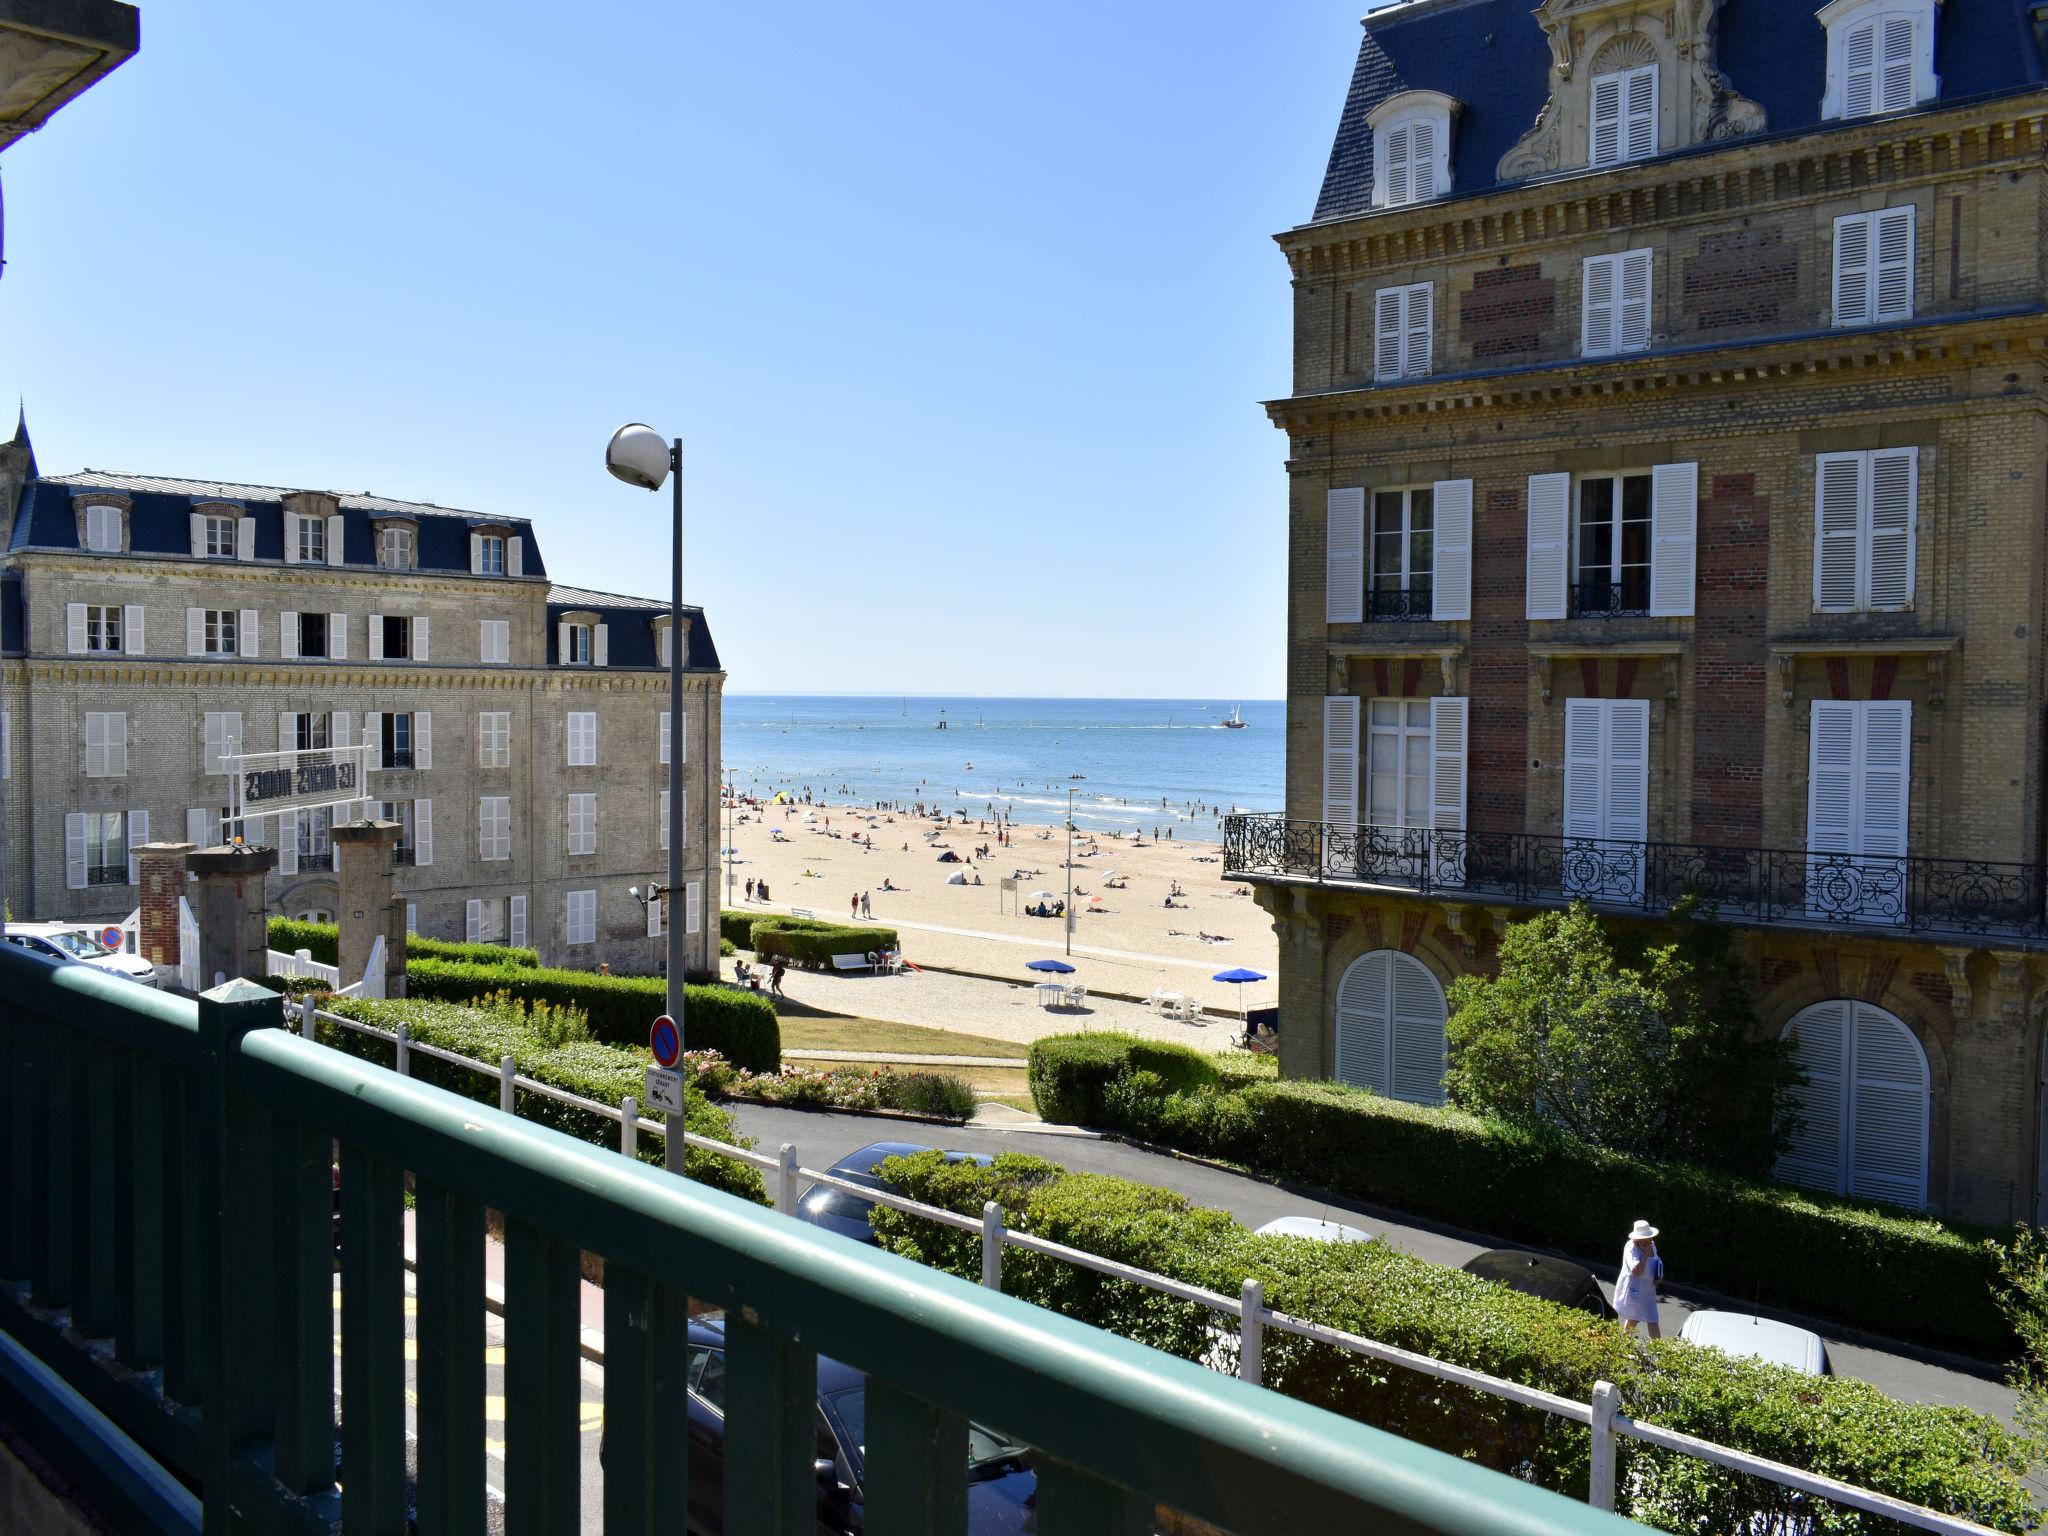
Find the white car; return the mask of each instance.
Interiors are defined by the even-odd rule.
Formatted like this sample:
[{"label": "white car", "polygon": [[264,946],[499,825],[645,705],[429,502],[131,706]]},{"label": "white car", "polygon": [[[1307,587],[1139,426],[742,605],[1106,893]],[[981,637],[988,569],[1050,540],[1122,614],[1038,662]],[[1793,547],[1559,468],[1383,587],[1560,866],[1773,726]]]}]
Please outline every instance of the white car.
[{"label": "white car", "polygon": [[61,963],[83,963],[146,986],[161,987],[162,980],[152,964],[141,957],[111,949],[89,935],[71,927],[54,924],[8,924],[5,930],[6,942]]},{"label": "white car", "polygon": [[1683,1325],[1681,1337],[1690,1343],[1718,1350],[1731,1356],[1754,1358],[1810,1375],[1832,1374],[1824,1342],[1811,1331],[1774,1320],[1729,1311],[1705,1310],[1692,1313]]},{"label": "white car", "polygon": [[1339,1223],[1306,1216],[1289,1216],[1272,1220],[1257,1228],[1254,1235],[1267,1236],[1293,1236],[1328,1242],[1371,1242],[1377,1235],[1363,1229]]}]

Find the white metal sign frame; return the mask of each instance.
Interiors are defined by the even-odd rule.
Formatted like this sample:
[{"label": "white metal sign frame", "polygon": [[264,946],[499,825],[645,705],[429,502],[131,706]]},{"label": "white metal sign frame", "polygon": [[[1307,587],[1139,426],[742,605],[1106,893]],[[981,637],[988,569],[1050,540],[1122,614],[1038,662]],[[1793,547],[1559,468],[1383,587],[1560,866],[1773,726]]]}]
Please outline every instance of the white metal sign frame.
[{"label": "white metal sign frame", "polygon": [[375,768],[372,744],[367,739],[357,746],[296,749],[264,753],[238,753],[232,740],[221,758],[229,789],[228,836],[240,836],[247,823],[288,813],[371,803],[368,776]]}]

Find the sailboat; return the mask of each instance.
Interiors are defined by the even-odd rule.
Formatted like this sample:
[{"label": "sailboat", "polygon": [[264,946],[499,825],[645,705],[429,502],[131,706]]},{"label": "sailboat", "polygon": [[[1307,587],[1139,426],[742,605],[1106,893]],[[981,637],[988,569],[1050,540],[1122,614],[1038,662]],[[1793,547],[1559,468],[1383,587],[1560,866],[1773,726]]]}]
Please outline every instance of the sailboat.
[{"label": "sailboat", "polygon": [[1219,723],[1222,729],[1245,729],[1248,725],[1241,719],[1241,705],[1234,706],[1231,715]]},{"label": "sailboat", "polygon": [[942,707],[938,712],[939,716],[934,729],[941,730],[946,730],[948,726],[945,716],[945,711]]}]

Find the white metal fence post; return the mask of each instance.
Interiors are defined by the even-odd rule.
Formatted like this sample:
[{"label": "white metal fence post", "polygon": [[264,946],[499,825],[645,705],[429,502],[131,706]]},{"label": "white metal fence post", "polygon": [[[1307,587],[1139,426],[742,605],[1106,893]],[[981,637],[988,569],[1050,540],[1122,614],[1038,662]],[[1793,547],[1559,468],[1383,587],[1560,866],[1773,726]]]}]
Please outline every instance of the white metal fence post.
[{"label": "white metal fence post", "polygon": [[1263,1322],[1263,1284],[1260,1280],[1248,1278],[1242,1282],[1241,1294],[1240,1358],[1239,1375],[1242,1380],[1253,1385],[1262,1384]]},{"label": "white metal fence post", "polygon": [[1613,1422],[1619,1406],[1619,1391],[1614,1383],[1602,1380],[1596,1382],[1591,1395],[1591,1450],[1588,1503],[1594,1508],[1612,1512],[1615,1507],[1615,1441]]},{"label": "white metal fence post", "polygon": [[514,1096],[516,1070],[515,1057],[511,1054],[506,1054],[502,1057],[500,1068],[499,1108],[508,1115],[515,1113]]},{"label": "white metal fence post", "polygon": [[687,1148],[685,1140],[686,1131],[684,1117],[677,1114],[664,1112],[664,1169],[680,1174],[684,1171]]},{"label": "white metal fence post", "polygon": [[621,1153],[629,1159],[637,1157],[638,1103],[634,1095],[626,1095],[621,1099],[620,1142]]},{"label": "white metal fence post", "polygon": [[779,1147],[779,1169],[776,1196],[776,1208],[785,1215],[795,1214],[798,1169],[797,1150],[793,1144],[784,1142]]},{"label": "white metal fence post", "polygon": [[316,1010],[313,997],[309,994],[301,998],[299,1002],[301,1031],[303,1038],[311,1041],[316,1039]]},{"label": "white metal fence post", "polygon": [[982,1224],[982,1286],[1000,1292],[1002,1288],[1002,1260],[1005,1230],[1001,1205],[992,1199],[984,1204]]},{"label": "white metal fence post", "polygon": [[401,1076],[409,1076],[409,1036],[407,1026],[402,1022],[396,1025],[395,1050],[395,1070]]}]

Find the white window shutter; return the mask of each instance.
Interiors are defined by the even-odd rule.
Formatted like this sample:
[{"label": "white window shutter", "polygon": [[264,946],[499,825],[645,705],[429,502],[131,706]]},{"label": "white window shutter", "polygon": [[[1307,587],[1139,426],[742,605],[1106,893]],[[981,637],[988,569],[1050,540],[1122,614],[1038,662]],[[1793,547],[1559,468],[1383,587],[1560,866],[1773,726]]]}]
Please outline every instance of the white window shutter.
[{"label": "white window shutter", "polygon": [[1658,139],[1658,72],[1655,65],[1634,69],[1625,77],[1623,95],[1625,126],[1623,138],[1624,158],[1631,161],[1649,158],[1656,154]]},{"label": "white window shutter", "polygon": [[83,728],[84,758],[84,772],[87,777],[105,777],[105,714],[88,710],[84,715]]},{"label": "white window shutter", "polygon": [[1406,291],[1403,327],[1402,372],[1405,377],[1428,376],[1432,371],[1433,315],[1433,284],[1424,283],[1410,286]]},{"label": "white window shutter", "polygon": [[381,771],[383,767],[382,752],[383,712],[366,712],[364,717],[366,742],[368,746],[367,765],[368,770]]},{"label": "white window shutter", "polygon": [[280,641],[279,654],[282,659],[297,659],[299,655],[300,634],[299,627],[299,614],[295,611],[286,611],[280,617]]},{"label": "white window shutter", "polygon": [[1853,1031],[1850,1043],[1849,1119],[1845,1150],[1849,1173],[1845,1194],[1916,1208],[1926,1203],[1926,1170],[1930,1095],[1926,1055],[1913,1033],[1895,1016],[1866,1002],[1849,1003]]},{"label": "white window shutter", "polygon": [[1808,851],[1817,854],[1849,855],[1855,853],[1858,777],[1858,708],[1852,701],[1812,700],[1809,784]]},{"label": "white window shutter", "polygon": [[511,896],[509,903],[510,944],[514,947],[525,947],[527,943],[527,897],[523,894]]},{"label": "white window shutter", "polygon": [[693,934],[699,931],[701,923],[701,882],[691,881],[686,885],[686,933]]},{"label": "white window shutter", "polygon": [[298,545],[298,530],[299,518],[297,514],[286,512],[282,516],[283,540],[283,557],[286,564],[299,564]]},{"label": "white window shutter", "polygon": [[276,837],[279,856],[279,874],[294,875],[298,872],[298,813],[293,811],[281,812],[276,819]]},{"label": "white window shutter", "polygon": [[418,933],[418,908],[416,902],[406,902],[405,907],[405,919],[408,934]]},{"label": "white window shutter", "polygon": [[1878,95],[1877,51],[1878,47],[1877,25],[1874,21],[1851,31],[1843,42],[1843,55],[1846,81],[1843,100],[1843,114],[1850,117],[1869,115],[1877,109]]},{"label": "white window shutter", "polygon": [[1567,615],[1566,587],[1568,579],[1571,477],[1567,472],[1531,476],[1527,488],[1526,617],[1532,619],[1564,619]]},{"label": "white window shutter", "polygon": [[658,717],[659,729],[658,763],[666,765],[670,762],[671,744],[671,714],[664,710]]},{"label": "white window shutter", "polygon": [[256,524],[254,517],[244,516],[237,519],[236,540],[237,559],[246,561],[254,558]]},{"label": "white window shutter", "polygon": [[469,535],[470,574],[482,574],[483,566],[483,536],[472,531]]},{"label": "white window shutter", "polygon": [[1458,621],[1471,619],[1471,594],[1474,486],[1471,479],[1436,482],[1433,488],[1434,526],[1434,562],[1432,588],[1432,619],[1440,621]]},{"label": "white window shutter", "polygon": [[0,709],[0,779],[11,778],[11,712]]},{"label": "white window shutter", "polygon": [[1814,575],[1814,606],[1821,612],[1853,612],[1858,604],[1863,493],[1867,475],[1867,458],[1861,453],[1820,454],[1816,461],[1816,503]]},{"label": "white window shutter", "polygon": [[1697,562],[1698,466],[1695,462],[1654,466],[1652,474],[1652,534],[1650,612],[1654,616],[1690,616],[1694,613]]},{"label": "white window shutter", "polygon": [[117,712],[107,715],[107,763],[110,776],[121,777],[127,774],[127,717],[125,712]]},{"label": "white window shutter", "polygon": [[1601,699],[1575,698],[1566,700],[1564,782],[1563,835],[1568,839],[1596,839],[1605,836],[1603,773],[1605,762],[1605,713]]},{"label": "white window shutter", "polygon": [[1608,355],[1615,350],[1618,258],[1613,256],[1587,257],[1583,265],[1582,328],[1582,354],[1586,356]]},{"label": "white window shutter", "polygon": [[1592,83],[1589,164],[1595,168],[1616,163],[1621,157],[1623,142],[1623,77],[1617,73],[1596,77]]},{"label": "white window shutter", "polygon": [[1911,607],[1914,589],[1915,531],[1917,504],[1917,448],[1875,451],[1871,456],[1868,482],[1869,532],[1867,607],[1878,610],[1902,610]]},{"label": "white window shutter", "polygon": [[1871,701],[1861,705],[1861,745],[1860,824],[1854,853],[1875,858],[1903,858],[1907,855],[1909,823],[1911,703],[1907,701]]},{"label": "white window shutter", "polygon": [[481,899],[471,898],[466,901],[465,912],[465,941],[471,943],[481,942],[483,927],[483,903]]},{"label": "white window shutter", "polygon": [[216,845],[217,839],[213,833],[211,812],[204,808],[188,808],[186,820],[186,841],[201,849],[209,848]]},{"label": "white window shutter", "polygon": [[251,658],[260,656],[259,614],[257,610],[239,610],[238,639],[240,656]]},{"label": "white window shutter", "polygon": [[677,742],[681,760],[686,763],[689,761],[689,717],[686,712],[681,718]]},{"label": "white window shutter", "polygon": [[1409,125],[1403,124],[1390,130],[1387,137],[1386,171],[1387,175],[1386,201],[1389,206],[1400,206],[1409,203],[1413,196],[1412,183],[1413,143]]},{"label": "white window shutter", "polygon": [[193,558],[203,558],[207,552],[206,527],[206,515],[195,511],[189,514],[190,553]]},{"label": "white window shutter", "polygon": [[1621,296],[1618,311],[1618,334],[1616,345],[1623,352],[1642,350],[1648,346],[1652,331],[1652,252],[1646,249],[1625,253],[1619,259]]},{"label": "white window shutter", "polygon": [[567,665],[572,659],[571,624],[565,620],[558,622],[558,664]]},{"label": "white window shutter", "polygon": [[1339,984],[1335,1023],[1335,1070],[1339,1081],[1385,1094],[1391,1090],[1388,1067],[1391,1041],[1391,973],[1396,951],[1377,950],[1362,957],[1346,970]]},{"label": "white window shutter", "polygon": [[351,748],[360,744],[354,733],[353,712],[337,710],[332,713],[330,725],[330,746],[337,750]]},{"label": "white window shutter", "polygon": [[1435,123],[1427,119],[1418,119],[1410,124],[1410,202],[1427,202],[1437,195],[1435,180],[1436,140]]},{"label": "white window shutter", "polygon": [[1405,326],[1405,288],[1379,289],[1375,296],[1375,379],[1381,381],[1397,380],[1402,376]]},{"label": "white window shutter", "polygon": [[517,577],[523,576],[523,547],[524,541],[522,536],[514,535],[507,539],[506,567],[508,576]]},{"label": "white window shutter", "polygon": [[205,610],[195,607],[186,608],[188,656],[198,656],[205,653]]},{"label": "white window shutter", "polygon": [[1323,820],[1346,833],[1358,825],[1360,701],[1356,696],[1329,696],[1324,699],[1324,755]]},{"label": "white window shutter", "polygon": [[1873,243],[1875,248],[1874,317],[1880,321],[1910,319],[1914,312],[1914,262],[1915,208],[1904,207],[1881,211],[1869,216],[1874,229]]},{"label": "white window shutter", "polygon": [[1834,260],[1834,324],[1838,327],[1868,324],[1871,317],[1870,295],[1871,279],[1871,217],[1865,213],[1837,218],[1835,225]]},{"label": "white window shutter", "polygon": [[1846,1115],[1846,1062],[1849,1038],[1851,999],[1833,999],[1801,1011],[1785,1029],[1794,1044],[1794,1058],[1804,1080],[1792,1093],[1800,1122],[1778,1163],[1776,1176],[1789,1183],[1830,1193],[1841,1193],[1844,1185],[1843,1132]]},{"label": "white window shutter", "polygon": [[662,913],[663,903],[661,898],[651,896],[646,905],[646,932],[648,937],[660,937],[663,933]]},{"label": "white window shutter", "polygon": [[1326,505],[1327,528],[1326,547],[1326,623],[1362,622],[1363,612],[1366,551],[1365,538],[1365,493],[1361,487],[1329,490]]},{"label": "white window shutter", "polygon": [[348,657],[348,616],[343,613],[329,613],[328,618],[328,651],[330,659],[345,661]]},{"label": "white window shutter", "polygon": [[341,565],[345,563],[345,520],[341,513],[326,518],[325,540],[326,548],[326,562],[331,565]]},{"label": "white window shutter", "polygon": [[1438,831],[1463,832],[1466,828],[1466,772],[1469,700],[1440,697],[1431,699],[1432,759],[1431,786],[1432,826]]},{"label": "white window shutter", "polygon": [[1883,19],[1880,44],[1882,52],[1877,111],[1886,113],[1905,110],[1917,105],[1915,19],[1909,16],[1888,16]]},{"label": "white window shutter", "polygon": [[65,851],[66,885],[68,889],[84,889],[87,880],[86,857],[86,816],[81,813],[66,813],[65,818]]},{"label": "white window shutter", "polygon": [[278,741],[278,751],[287,752],[297,750],[297,714],[293,712],[281,712],[279,716]]},{"label": "white window shutter", "polygon": [[379,612],[368,616],[366,623],[368,640],[367,653],[369,660],[383,660],[383,648],[385,616]]},{"label": "white window shutter", "polygon": [[415,861],[416,866],[431,866],[433,862],[432,815],[432,802],[430,798],[418,799],[413,802],[414,818]]},{"label": "white window shutter", "polygon": [[593,628],[593,665],[601,667],[608,666],[608,625],[600,623]]},{"label": "white window shutter", "polygon": [[671,822],[671,799],[669,790],[663,788],[658,795],[658,846],[665,850],[669,845]]},{"label": "white window shutter", "polygon": [[134,850],[138,849],[150,841],[150,814],[148,810],[131,809],[127,814],[127,835],[126,842],[129,852],[127,875],[129,884],[139,884],[139,860]]},{"label": "white window shutter", "polygon": [[123,651],[128,654],[138,655],[146,654],[145,625],[145,610],[142,604],[124,605],[123,615]]},{"label": "white window shutter", "polygon": [[1438,1106],[1444,1102],[1444,1082],[1447,1051],[1445,998],[1430,971],[1413,956],[1391,951],[1391,1039],[1389,1085],[1392,1097],[1414,1103]]},{"label": "white window shutter", "polygon": [[[1647,811],[1649,704],[1647,700],[1618,699],[1605,701],[1606,749],[1603,836],[1635,845],[1648,841]],[[1631,880],[1638,895],[1640,876]]]},{"label": "white window shutter", "polygon": [[427,616],[422,615],[412,618],[412,661],[425,662],[429,660],[429,638],[430,622]]},{"label": "white window shutter", "polygon": [[413,724],[414,767],[423,770],[432,768],[431,725],[431,716],[428,711],[415,712]]},{"label": "white window shutter", "polygon": [[[88,644],[86,612],[86,605],[82,603],[66,603],[66,615],[67,652],[71,654],[82,654],[86,652]],[[188,614],[199,613],[197,609],[191,609]]]}]

